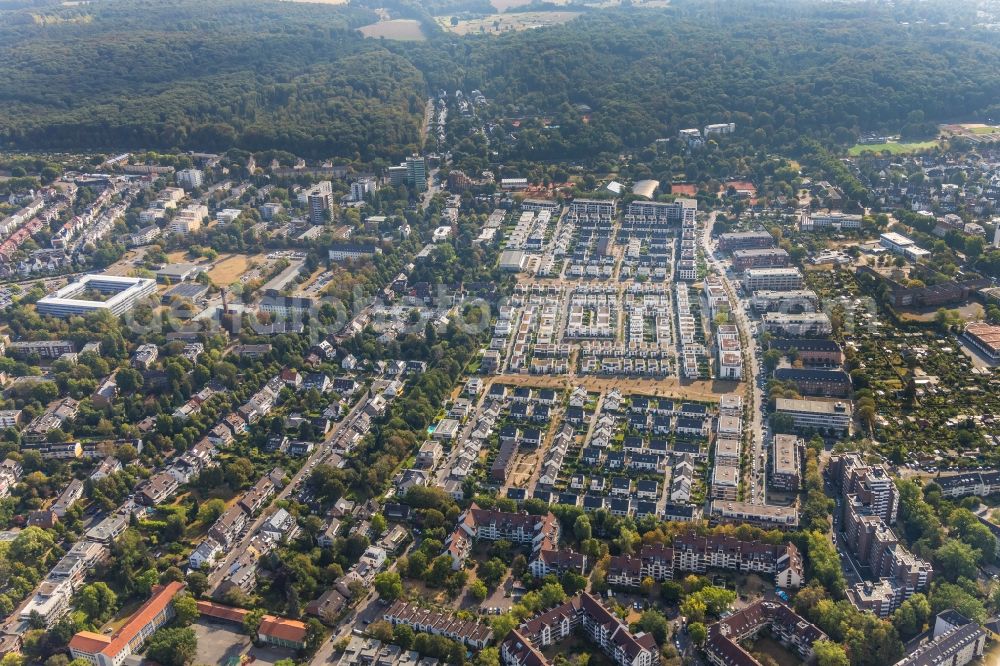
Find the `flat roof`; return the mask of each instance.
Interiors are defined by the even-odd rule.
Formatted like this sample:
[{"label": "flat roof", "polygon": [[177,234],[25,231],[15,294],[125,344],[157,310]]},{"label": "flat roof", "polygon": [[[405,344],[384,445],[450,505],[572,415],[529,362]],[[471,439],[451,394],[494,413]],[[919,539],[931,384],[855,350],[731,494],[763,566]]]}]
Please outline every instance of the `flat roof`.
[{"label": "flat roof", "polygon": [[907,237],[896,232],[887,232],[880,234],[880,239],[884,240],[896,245],[903,246],[912,245],[913,241]]},{"label": "flat roof", "polygon": [[779,434],[774,437],[773,449],[774,461],[774,472],[784,474],[797,474],[799,471],[799,458],[798,454],[799,438],[791,435]]},{"label": "flat roof", "polygon": [[717,464],[714,466],[712,485],[734,486],[738,485],[739,469],[734,466]]},{"label": "flat roof", "polygon": [[820,414],[843,414],[847,416],[851,415],[852,409],[849,403],[842,401],[825,401],[782,398],[776,399],[776,409],[779,411],[789,411]]},{"label": "flat roof", "polygon": [[[37,302],[36,306],[84,306],[95,309],[110,309],[135,296],[138,291],[155,288],[155,281],[151,279],[108,275],[102,274],[88,274],[82,276],[77,280],[44,297]],[[73,298],[78,294],[86,290],[91,283],[95,283],[96,287],[102,291],[114,293],[112,297],[105,301],[96,301],[85,299]]]}]

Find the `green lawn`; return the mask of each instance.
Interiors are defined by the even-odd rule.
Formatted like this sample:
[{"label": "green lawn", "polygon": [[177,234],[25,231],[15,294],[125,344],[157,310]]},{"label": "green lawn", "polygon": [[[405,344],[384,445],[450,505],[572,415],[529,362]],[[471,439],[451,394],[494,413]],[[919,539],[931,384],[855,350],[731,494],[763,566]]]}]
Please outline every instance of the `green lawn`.
[{"label": "green lawn", "polygon": [[894,155],[916,152],[936,147],[938,144],[937,140],[928,140],[930,141],[902,143],[893,142],[882,144],[857,144],[849,149],[848,154],[852,156],[856,156],[861,154],[866,151],[870,151],[876,153],[888,152]]}]

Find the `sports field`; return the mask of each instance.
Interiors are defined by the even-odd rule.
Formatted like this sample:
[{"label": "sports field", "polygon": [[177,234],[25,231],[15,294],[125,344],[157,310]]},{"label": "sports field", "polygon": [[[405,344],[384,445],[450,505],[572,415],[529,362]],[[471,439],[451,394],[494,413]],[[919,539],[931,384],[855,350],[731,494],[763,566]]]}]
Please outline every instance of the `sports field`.
[{"label": "sports field", "polygon": [[939,144],[937,140],[931,140],[920,142],[890,142],[882,144],[857,144],[849,149],[849,155],[856,156],[861,154],[866,151],[878,154],[886,152],[895,155],[912,153],[937,147]]}]

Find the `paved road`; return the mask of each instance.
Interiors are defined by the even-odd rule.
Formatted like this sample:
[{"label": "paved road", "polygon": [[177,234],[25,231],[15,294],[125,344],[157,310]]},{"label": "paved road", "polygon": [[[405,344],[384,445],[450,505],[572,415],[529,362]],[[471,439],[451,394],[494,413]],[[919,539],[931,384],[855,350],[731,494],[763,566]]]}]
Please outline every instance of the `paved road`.
[{"label": "paved road", "polygon": [[752,503],[766,504],[765,475],[765,448],[763,416],[763,400],[762,379],[760,372],[757,341],[752,334],[752,325],[749,318],[747,300],[740,297],[728,277],[726,265],[715,256],[715,245],[710,237],[717,213],[713,211],[703,226],[702,246],[707,261],[715,273],[721,277],[724,286],[734,307],[735,322],[740,331],[747,372],[746,379],[750,382],[751,399],[749,407],[751,411],[750,431],[751,445],[751,463],[749,476],[745,481],[746,500]]},{"label": "paved road", "polygon": [[337,436],[353,423],[366,403],[369,392],[365,392],[354,405],[348,415],[333,427],[328,435],[310,456],[288,484],[274,497],[270,503],[244,532],[240,542],[231,548],[222,564],[217,567],[209,576],[209,588],[214,594],[232,565],[242,551],[247,542],[255,535],[264,522],[271,515],[271,508],[277,500],[286,499],[296,490],[307,474],[311,473],[314,467],[335,451],[333,443]]}]

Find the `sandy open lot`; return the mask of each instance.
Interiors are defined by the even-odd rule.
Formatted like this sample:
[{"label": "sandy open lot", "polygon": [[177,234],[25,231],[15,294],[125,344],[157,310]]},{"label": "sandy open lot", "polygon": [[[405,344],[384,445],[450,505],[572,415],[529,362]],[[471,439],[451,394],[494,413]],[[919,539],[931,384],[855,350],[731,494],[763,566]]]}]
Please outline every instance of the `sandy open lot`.
[{"label": "sandy open lot", "polygon": [[228,285],[236,281],[248,268],[251,262],[256,257],[247,255],[236,254],[229,255],[216,261],[215,265],[211,269],[207,271],[208,275],[216,285]]},{"label": "sandy open lot", "polygon": [[426,37],[419,22],[412,19],[393,19],[364,26],[358,29],[366,37],[392,39],[402,41],[425,41]]}]

